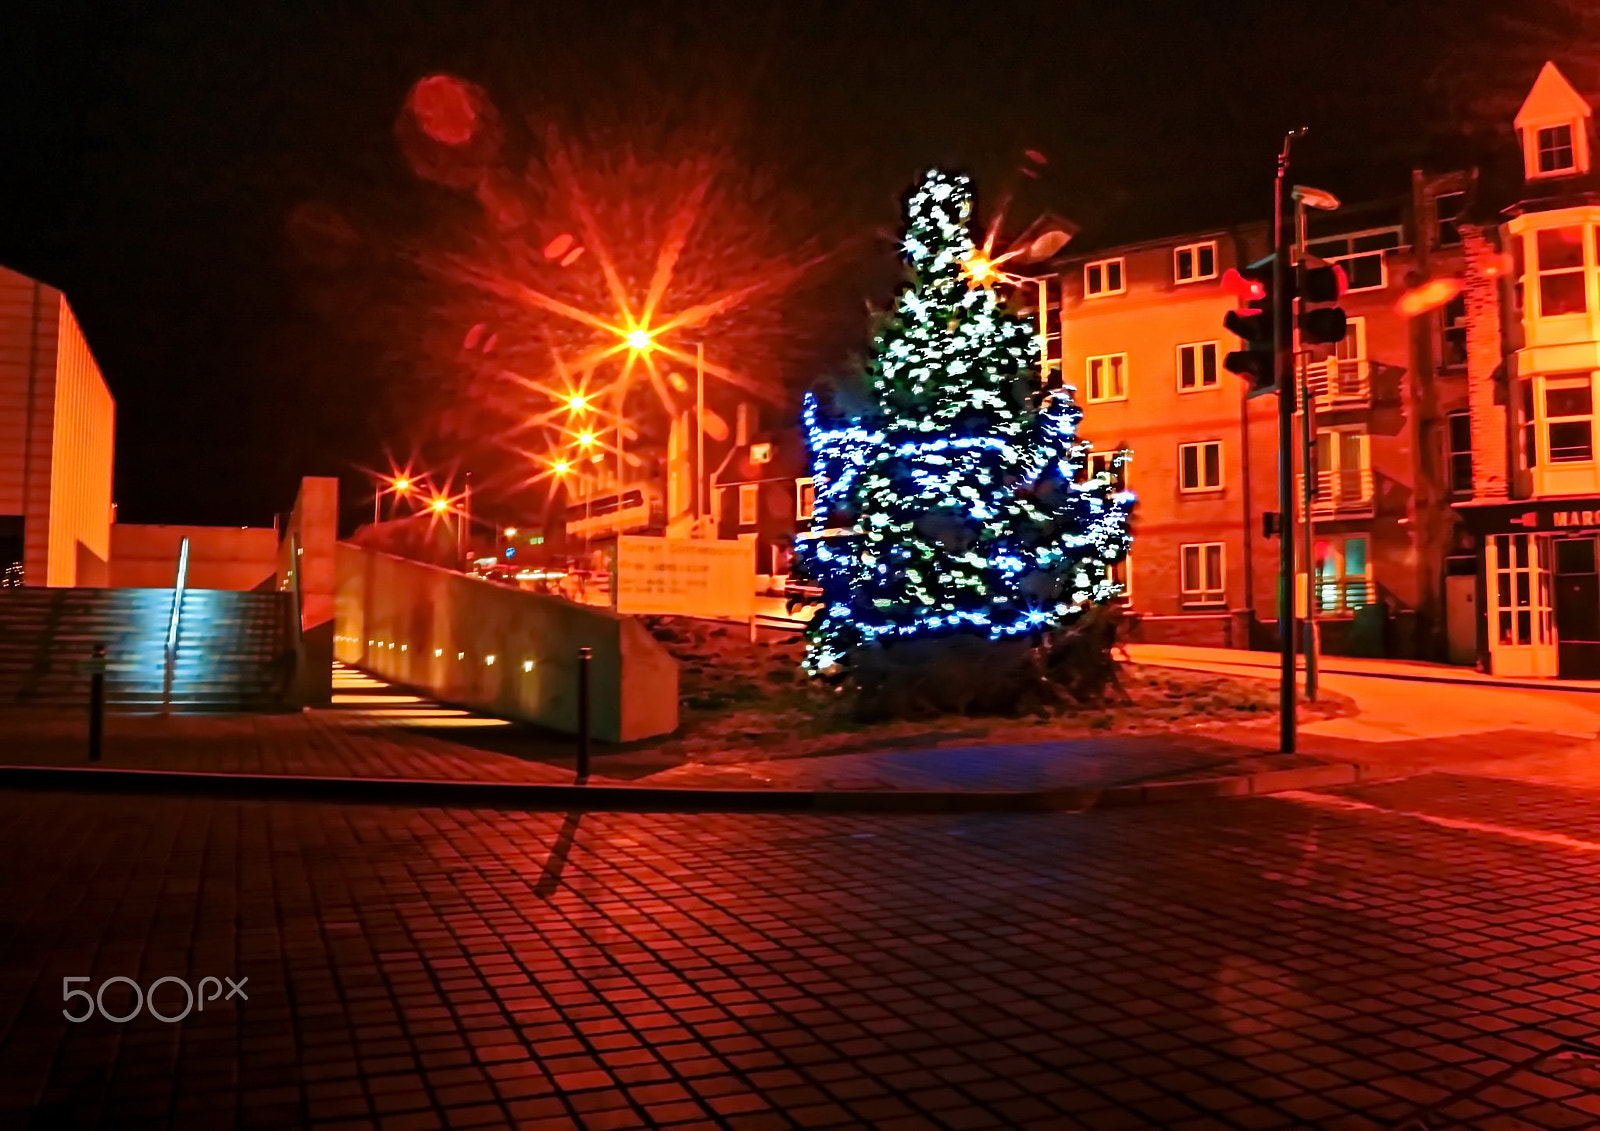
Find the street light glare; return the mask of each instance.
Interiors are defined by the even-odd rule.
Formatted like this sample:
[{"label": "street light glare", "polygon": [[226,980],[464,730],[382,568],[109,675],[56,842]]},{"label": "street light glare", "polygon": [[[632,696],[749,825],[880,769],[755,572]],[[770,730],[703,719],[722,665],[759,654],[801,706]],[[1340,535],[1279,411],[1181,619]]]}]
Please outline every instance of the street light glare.
[{"label": "street light glare", "polygon": [[569,465],[567,461],[563,460],[558,460],[553,465],[554,472],[559,475],[564,474],[569,470]]},{"label": "street light glare", "polygon": [[505,536],[509,538],[515,537],[517,534],[517,528],[513,527],[507,527],[504,532]]},{"label": "street light glare", "polygon": [[429,507],[434,513],[441,514],[448,510],[449,506],[449,500],[443,497],[436,497],[430,502]]},{"label": "street light glare", "polygon": [[410,480],[405,477],[397,477],[393,482],[393,488],[398,493],[406,493],[412,485]]},{"label": "street light glare", "polygon": [[585,396],[581,395],[572,395],[567,402],[567,407],[574,411],[580,411],[587,407],[587,400]]},{"label": "street light glare", "polygon": [[636,351],[644,351],[650,349],[652,344],[651,335],[647,330],[641,328],[630,331],[626,336],[626,341],[630,348]]},{"label": "street light glare", "polygon": [[592,445],[595,441],[595,437],[593,433],[586,432],[579,436],[579,443],[584,446]]}]

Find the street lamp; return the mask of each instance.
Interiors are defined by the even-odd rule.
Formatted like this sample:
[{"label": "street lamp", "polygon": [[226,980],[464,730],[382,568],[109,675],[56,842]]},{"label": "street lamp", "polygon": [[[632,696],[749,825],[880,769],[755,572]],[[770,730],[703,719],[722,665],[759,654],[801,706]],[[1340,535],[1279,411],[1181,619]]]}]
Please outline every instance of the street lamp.
[{"label": "street lamp", "polygon": [[[1314,406],[1309,387],[1309,368],[1304,351],[1300,351],[1296,359],[1299,375],[1299,394],[1302,406],[1301,429],[1303,474],[1301,551],[1305,574],[1306,607],[1302,648],[1305,664],[1305,692],[1308,700],[1316,700],[1318,676],[1319,631],[1317,621],[1318,577],[1313,552],[1312,514],[1316,472],[1313,463]],[[1332,212],[1340,207],[1340,200],[1332,193],[1312,187],[1295,185],[1291,192],[1296,211],[1296,257],[1297,271],[1304,267],[1307,240],[1307,208]],[[1303,308],[1305,300],[1302,288],[1297,288]]]},{"label": "street lamp", "polygon": [[388,488],[384,488],[384,480],[381,476],[375,492],[374,501],[374,526],[380,521],[380,511],[381,499],[386,492],[391,491],[397,498],[409,492],[413,485],[413,480],[404,474],[387,479]]}]

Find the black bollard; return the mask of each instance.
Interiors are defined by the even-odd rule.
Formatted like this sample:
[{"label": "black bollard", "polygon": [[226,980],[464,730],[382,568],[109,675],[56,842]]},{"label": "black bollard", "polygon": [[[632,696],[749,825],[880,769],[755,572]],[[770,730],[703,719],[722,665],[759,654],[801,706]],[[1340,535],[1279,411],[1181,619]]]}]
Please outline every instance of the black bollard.
[{"label": "black bollard", "polygon": [[585,647],[579,649],[578,680],[578,716],[577,781],[586,782],[589,774],[590,713],[590,676],[591,648]]},{"label": "black bollard", "polygon": [[104,643],[96,643],[89,666],[90,679],[89,690],[88,759],[92,762],[100,760],[102,744],[104,705],[104,688],[106,660],[106,647]]}]

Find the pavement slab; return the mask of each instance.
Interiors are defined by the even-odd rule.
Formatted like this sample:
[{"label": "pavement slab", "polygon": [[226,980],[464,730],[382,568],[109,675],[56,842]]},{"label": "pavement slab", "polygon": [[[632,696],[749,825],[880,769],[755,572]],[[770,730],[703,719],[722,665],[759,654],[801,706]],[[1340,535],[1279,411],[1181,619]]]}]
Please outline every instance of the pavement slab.
[{"label": "pavement slab", "polygon": [[[1563,788],[1436,774],[1336,791],[1361,809],[1269,798],[1090,814],[875,817],[510,814],[469,811],[0,793],[0,1126],[1019,1127],[1379,1128],[1594,1028],[1600,997],[1600,854],[1417,820],[1423,812],[1521,828],[1600,828],[1600,797]],[[205,976],[247,978],[248,1000],[219,1001],[178,1022],[63,1018],[62,978],[200,981]],[[1597,1109],[1580,1067],[1540,1065],[1441,1112],[1472,1126],[1593,1127]],[[122,983],[104,1001],[125,1011],[132,994]]]}]

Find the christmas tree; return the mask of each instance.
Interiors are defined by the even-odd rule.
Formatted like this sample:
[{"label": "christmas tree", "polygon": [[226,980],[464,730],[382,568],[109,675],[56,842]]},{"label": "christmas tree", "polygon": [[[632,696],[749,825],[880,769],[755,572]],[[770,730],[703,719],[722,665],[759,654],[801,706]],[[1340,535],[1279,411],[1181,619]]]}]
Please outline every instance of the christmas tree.
[{"label": "christmas tree", "polygon": [[973,202],[968,178],[931,170],[909,197],[903,250],[910,278],[876,335],[865,386],[852,405],[846,390],[824,402],[808,394],[804,409],[816,490],[813,530],[796,540],[801,574],[821,590],[820,607],[808,626],[807,670],[817,674],[847,673],[874,650],[931,638],[1039,639],[1120,592],[1108,569],[1127,554],[1132,496],[1111,485],[1128,453],[1114,454],[1109,473],[1083,477],[1089,446],[1076,437],[1082,414],[1068,387],[1046,388],[1040,373],[1039,342],[1029,321],[1004,309],[991,272],[968,232]]}]

